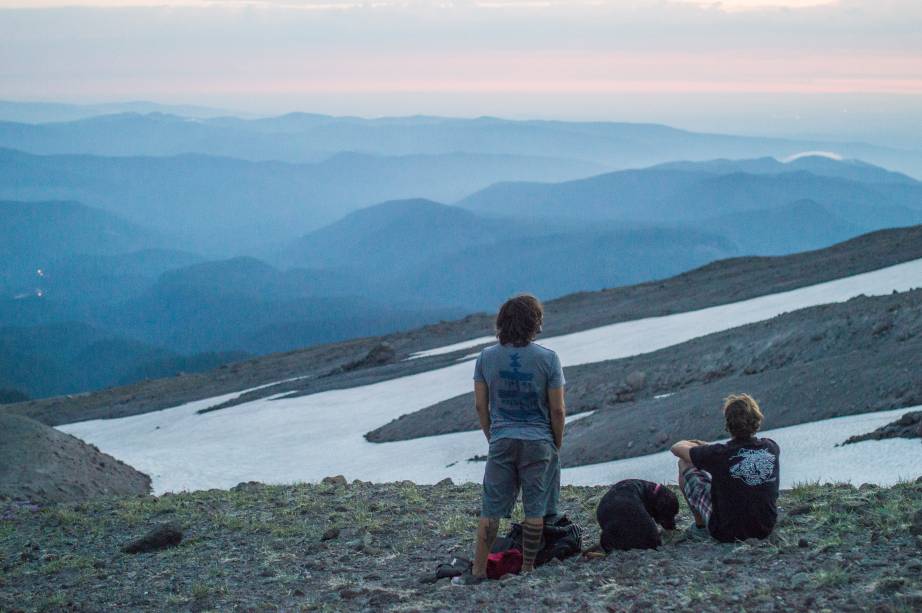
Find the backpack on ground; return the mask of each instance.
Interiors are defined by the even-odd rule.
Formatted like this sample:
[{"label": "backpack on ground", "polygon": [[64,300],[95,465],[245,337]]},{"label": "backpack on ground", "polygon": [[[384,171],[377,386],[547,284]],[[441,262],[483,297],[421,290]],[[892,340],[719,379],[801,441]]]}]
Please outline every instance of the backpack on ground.
[{"label": "backpack on ground", "polygon": [[[565,515],[559,517],[551,523],[545,523],[542,538],[542,543],[535,559],[535,567],[540,566],[555,558],[561,560],[580,553],[582,549],[582,529]],[[492,549],[492,553],[498,553],[514,549],[523,550],[523,536],[521,523],[513,523],[510,530],[505,537],[501,537],[497,539]]]}]

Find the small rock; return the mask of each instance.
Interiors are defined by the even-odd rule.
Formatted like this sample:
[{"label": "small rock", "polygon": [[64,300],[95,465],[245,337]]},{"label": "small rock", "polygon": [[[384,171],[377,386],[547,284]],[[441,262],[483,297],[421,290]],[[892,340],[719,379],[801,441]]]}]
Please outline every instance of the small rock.
[{"label": "small rock", "polygon": [[346,486],[347,482],[346,478],[342,475],[338,475],[334,476],[329,476],[323,479],[322,483],[326,485],[339,486]]},{"label": "small rock", "polygon": [[626,381],[627,385],[635,392],[643,389],[646,383],[646,374],[641,371],[633,371],[627,376]]},{"label": "small rock", "polygon": [[454,484],[453,480],[449,477],[447,477],[443,479],[436,483],[436,486],[453,486]]},{"label": "small rock", "polygon": [[809,514],[812,510],[812,505],[808,504],[801,504],[795,506],[788,511],[787,516],[795,516]]},{"label": "small rock", "polygon": [[158,526],[146,535],[123,546],[122,551],[129,554],[144,553],[158,550],[175,546],[179,544],[183,537],[183,532],[177,524],[173,523],[169,523]]},{"label": "small rock", "polygon": [[805,548],[809,547],[809,543],[807,539],[801,537],[798,541],[798,547],[801,548]]},{"label": "small rock", "polygon": [[247,482],[240,482],[235,486],[231,488],[231,491],[236,492],[246,491],[251,490],[258,489],[264,485],[260,482],[254,481],[249,481]]},{"label": "small rock", "polygon": [[336,527],[331,527],[324,532],[321,538],[322,541],[327,541],[335,539],[340,535],[340,528]]}]

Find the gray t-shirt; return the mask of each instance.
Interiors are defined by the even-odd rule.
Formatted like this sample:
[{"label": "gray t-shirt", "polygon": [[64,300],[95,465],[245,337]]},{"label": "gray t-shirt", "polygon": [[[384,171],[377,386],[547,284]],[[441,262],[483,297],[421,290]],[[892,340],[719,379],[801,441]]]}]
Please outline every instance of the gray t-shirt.
[{"label": "gray t-shirt", "polygon": [[553,442],[547,391],[565,386],[565,380],[559,358],[555,352],[535,343],[531,343],[523,347],[497,344],[483,349],[475,364],[474,380],[486,383],[490,392],[491,441],[503,438],[512,438],[526,440],[548,440]]}]

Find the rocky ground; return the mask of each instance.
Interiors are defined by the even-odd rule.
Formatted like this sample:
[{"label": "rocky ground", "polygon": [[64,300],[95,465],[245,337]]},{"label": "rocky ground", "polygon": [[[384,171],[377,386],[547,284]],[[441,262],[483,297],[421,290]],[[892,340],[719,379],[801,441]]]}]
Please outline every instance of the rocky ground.
[{"label": "rocky ground", "polygon": [[[749,392],[759,400],[766,414],[765,428],[775,428],[837,416],[922,405],[922,289],[880,297],[860,297],[849,301],[799,310],[769,320],[702,337],[682,344],[639,356],[565,368],[569,413],[596,412],[569,425],[562,460],[567,467],[658,452],[680,437],[714,439],[724,436],[719,410],[721,400],[730,393]],[[366,435],[372,442],[383,442],[480,428],[473,407],[472,393],[451,399],[394,420]]]},{"label": "rocky ground", "polygon": [[[783,515],[774,535],[767,540],[732,544],[687,540],[681,530],[691,521],[683,505],[679,527],[659,550],[619,552],[602,559],[574,558],[540,568],[535,573],[470,587],[452,586],[446,579],[430,585],[419,580],[432,575],[437,564],[470,553],[480,494],[476,486],[340,483],[286,486],[241,485],[230,491],[215,490],[174,495],[110,498],[38,508],[0,502],[0,611],[203,610],[561,611],[745,610],[914,611],[922,607],[922,479],[890,488],[806,485],[781,493]],[[606,488],[564,487],[562,508],[585,529],[584,549],[598,541],[593,511]],[[124,553],[125,544],[163,524],[183,532],[179,545],[144,553]]]},{"label": "rocky ground", "polygon": [[151,490],[151,481],[148,476],[76,438],[25,417],[0,413],[0,496],[43,503],[81,500],[103,495],[126,494],[148,494]]},{"label": "rocky ground", "polygon": [[[267,385],[224,406],[277,394],[301,395],[371,383],[448,365],[469,350],[420,360],[402,361],[412,353],[492,334],[493,314],[475,314],[453,322],[444,322],[378,338],[361,339],[261,357],[221,367],[213,371],[143,382],[93,393],[24,402],[0,409],[25,415],[49,425],[133,415],[167,408],[189,402]],[[595,292],[578,293],[546,302],[546,337],[628,320],[698,309],[792,289],[876,269],[922,257],[922,226],[874,232],[823,250],[781,257],[754,257],[725,260],[664,280]],[[382,342],[393,348],[393,359],[380,364],[366,359],[378,351]]]}]

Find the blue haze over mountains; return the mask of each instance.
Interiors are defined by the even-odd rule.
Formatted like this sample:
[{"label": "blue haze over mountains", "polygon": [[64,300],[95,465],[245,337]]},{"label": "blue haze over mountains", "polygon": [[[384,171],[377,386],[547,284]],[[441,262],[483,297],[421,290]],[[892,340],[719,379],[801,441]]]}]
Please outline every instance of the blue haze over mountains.
[{"label": "blue haze over mountains", "polygon": [[[922,182],[922,154],[872,146],[698,134],[651,125],[412,117],[371,120],[300,114],[258,119],[211,115],[208,109],[168,109],[190,115],[117,113],[98,110],[0,105],[0,118],[47,118],[57,113],[69,120],[51,124],[0,122],[0,389],[16,389],[34,397],[74,392],[208,368],[254,355],[397,330],[493,308],[512,292],[531,291],[545,298],[666,277],[715,260],[734,256],[783,254],[822,247],[876,229],[922,223]],[[784,164],[775,159],[814,149],[830,149],[854,161],[807,155]]]}]

